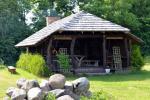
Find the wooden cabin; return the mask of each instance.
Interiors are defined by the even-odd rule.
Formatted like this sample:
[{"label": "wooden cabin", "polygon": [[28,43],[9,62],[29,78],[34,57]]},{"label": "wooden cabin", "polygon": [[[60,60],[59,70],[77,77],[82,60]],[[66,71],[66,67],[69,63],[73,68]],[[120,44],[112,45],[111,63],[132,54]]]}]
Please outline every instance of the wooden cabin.
[{"label": "wooden cabin", "polygon": [[57,52],[61,52],[64,53],[70,57],[70,62],[71,69],[73,72],[80,73],[101,73],[105,72],[105,68],[108,67],[113,71],[122,72],[130,69],[131,61],[130,56],[131,58],[131,46],[134,44],[141,43],[142,41],[141,39],[132,34],[131,33],[129,29],[116,24],[98,17],[92,14],[81,11],[81,12],[74,14],[71,15],[62,19],[59,19],[55,17],[47,17],[47,26],[25,39],[16,45],[14,46],[18,47],[22,47],[26,48],[28,52],[33,52],[31,53],[37,52],[41,54],[45,59],[49,67],[52,71],[59,71],[60,69],[56,55]]}]

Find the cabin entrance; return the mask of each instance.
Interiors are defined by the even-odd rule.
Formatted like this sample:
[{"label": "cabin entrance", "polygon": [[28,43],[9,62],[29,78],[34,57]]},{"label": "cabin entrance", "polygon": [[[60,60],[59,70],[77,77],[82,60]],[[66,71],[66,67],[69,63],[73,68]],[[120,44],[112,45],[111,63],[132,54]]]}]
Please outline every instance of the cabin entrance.
[{"label": "cabin entrance", "polygon": [[75,44],[74,51],[74,55],[80,56],[81,60],[78,66],[79,67],[97,67],[102,66],[103,62],[102,49],[102,39],[100,38],[80,38],[78,39],[77,39]]}]

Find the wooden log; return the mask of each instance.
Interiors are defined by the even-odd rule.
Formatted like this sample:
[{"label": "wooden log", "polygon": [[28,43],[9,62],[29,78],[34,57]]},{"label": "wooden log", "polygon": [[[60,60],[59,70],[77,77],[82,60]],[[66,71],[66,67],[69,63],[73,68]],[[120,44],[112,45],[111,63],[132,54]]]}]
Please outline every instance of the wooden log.
[{"label": "wooden log", "polygon": [[73,38],[71,42],[71,44],[70,48],[71,54],[72,64],[73,68],[75,68],[75,64],[74,53],[74,49],[76,38]]},{"label": "wooden log", "polygon": [[29,53],[29,47],[26,47],[26,53]]},{"label": "wooden log", "polygon": [[126,64],[128,68],[129,66],[129,54],[128,45],[128,41],[126,37],[124,40],[125,46],[126,56],[127,60],[126,63],[128,64]]},{"label": "wooden log", "polygon": [[106,37],[104,33],[103,36],[103,67],[106,67]]},{"label": "wooden log", "polygon": [[131,55],[132,51],[131,53],[132,47],[132,42],[130,38],[129,43],[129,66],[131,66]]},{"label": "wooden log", "polygon": [[101,33],[100,35],[53,35],[52,37],[57,40],[70,40],[74,38],[93,38],[102,37]]},{"label": "wooden log", "polygon": [[115,39],[113,40],[119,39],[123,39],[123,37],[108,37],[105,39],[113,39],[111,40]]},{"label": "wooden log", "polygon": [[50,69],[52,65],[52,55],[51,51],[52,43],[53,39],[51,37],[48,44],[47,53],[47,63],[49,67]]}]

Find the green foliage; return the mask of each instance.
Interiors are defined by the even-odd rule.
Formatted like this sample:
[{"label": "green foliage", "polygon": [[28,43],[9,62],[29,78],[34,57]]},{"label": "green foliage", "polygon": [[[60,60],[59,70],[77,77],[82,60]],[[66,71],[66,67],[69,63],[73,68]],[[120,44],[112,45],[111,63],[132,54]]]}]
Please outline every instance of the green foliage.
[{"label": "green foliage", "polygon": [[48,94],[45,98],[44,100],[56,100],[55,94],[54,96],[52,93],[48,93]]},{"label": "green foliage", "polygon": [[3,59],[0,58],[0,69],[3,69],[7,67],[5,66],[4,63]]},{"label": "green foliage", "polygon": [[61,68],[68,69],[70,67],[69,60],[69,56],[64,54],[65,53],[59,53],[58,55],[57,53],[58,62]]},{"label": "green foliage", "polygon": [[132,49],[131,62],[133,71],[134,70],[141,70],[141,69],[144,64],[144,60],[141,54],[140,47],[136,45],[133,45]]},{"label": "green foliage", "polygon": [[50,72],[47,66],[46,65],[44,58],[40,55],[38,54],[24,53],[23,52],[20,56],[18,62],[17,60],[17,64],[16,64],[18,68],[21,68],[30,72],[34,74],[34,75],[41,76],[49,76]]},{"label": "green foliage", "polygon": [[96,92],[94,92],[90,98],[88,98],[83,96],[82,95],[81,100],[113,100],[114,98],[105,92],[101,90],[102,91]]},{"label": "green foliage", "polygon": [[3,65],[4,63],[3,59],[0,58],[0,65]]},{"label": "green foliage", "polygon": [[19,53],[20,49],[16,49],[14,45],[16,44],[23,39],[28,36],[30,32],[31,32],[29,28],[25,22],[25,12],[26,14],[29,10],[30,6],[28,0],[1,0],[0,3],[0,58],[2,58],[7,65],[11,65],[15,63],[19,55]]},{"label": "green foliage", "polygon": [[2,69],[6,68],[6,66],[1,64],[0,65],[0,69]]}]

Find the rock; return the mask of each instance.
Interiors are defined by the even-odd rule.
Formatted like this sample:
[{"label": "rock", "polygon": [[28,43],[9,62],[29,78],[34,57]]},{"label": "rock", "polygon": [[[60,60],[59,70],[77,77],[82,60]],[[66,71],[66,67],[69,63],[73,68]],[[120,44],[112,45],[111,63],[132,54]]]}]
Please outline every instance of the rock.
[{"label": "rock", "polygon": [[6,93],[10,98],[12,94],[16,88],[14,87],[10,87],[6,90]]},{"label": "rock", "polygon": [[74,100],[80,100],[80,96],[76,94],[71,91],[68,91],[67,89],[66,94],[66,95],[70,95]]},{"label": "rock", "polygon": [[64,88],[68,90],[73,91],[73,84],[72,83],[67,81],[65,84],[65,87]]},{"label": "rock", "polygon": [[63,95],[65,96],[62,96],[56,99],[59,100],[74,100],[71,96],[67,95]]},{"label": "rock", "polygon": [[24,85],[27,80],[25,78],[22,78],[18,79],[16,83],[18,88],[20,88]]},{"label": "rock", "polygon": [[64,76],[61,74],[55,74],[51,76],[50,75],[49,81],[49,85],[50,85],[52,89],[60,89],[64,88],[64,87],[66,80],[65,76]]},{"label": "rock", "polygon": [[57,98],[66,94],[66,91],[63,89],[54,89],[56,90],[52,90],[48,92],[54,94],[56,98]]},{"label": "rock", "polygon": [[26,97],[26,91],[22,89],[15,89],[11,97],[11,100],[24,100]]},{"label": "rock", "polygon": [[92,96],[92,92],[90,91],[86,91],[88,92],[84,92],[82,95],[89,98]]},{"label": "rock", "polygon": [[40,88],[41,88],[43,92],[47,92],[51,90],[50,85],[49,87],[49,82],[46,80],[42,80],[42,82],[40,84]]},{"label": "rock", "polygon": [[80,96],[77,95],[72,92],[73,91],[62,89],[54,89],[56,90],[49,91],[49,93],[54,94],[56,98],[58,98],[64,95],[69,95],[75,100],[80,100]]},{"label": "rock", "polygon": [[2,99],[4,100],[9,100],[11,99],[7,96]]},{"label": "rock", "polygon": [[30,89],[27,94],[28,95],[27,99],[28,97],[28,100],[42,100],[44,96],[43,92],[42,91],[39,87],[35,87],[35,88]]},{"label": "rock", "polygon": [[80,78],[79,78],[73,81],[72,84],[73,82],[74,92],[78,95],[82,95],[83,93],[88,91],[90,86],[89,81],[86,77],[82,77]]},{"label": "rock", "polygon": [[29,91],[30,89],[35,87],[39,87],[38,81],[36,80],[30,80],[26,81],[24,85],[23,84],[22,89],[26,90],[28,93],[28,89]]}]

